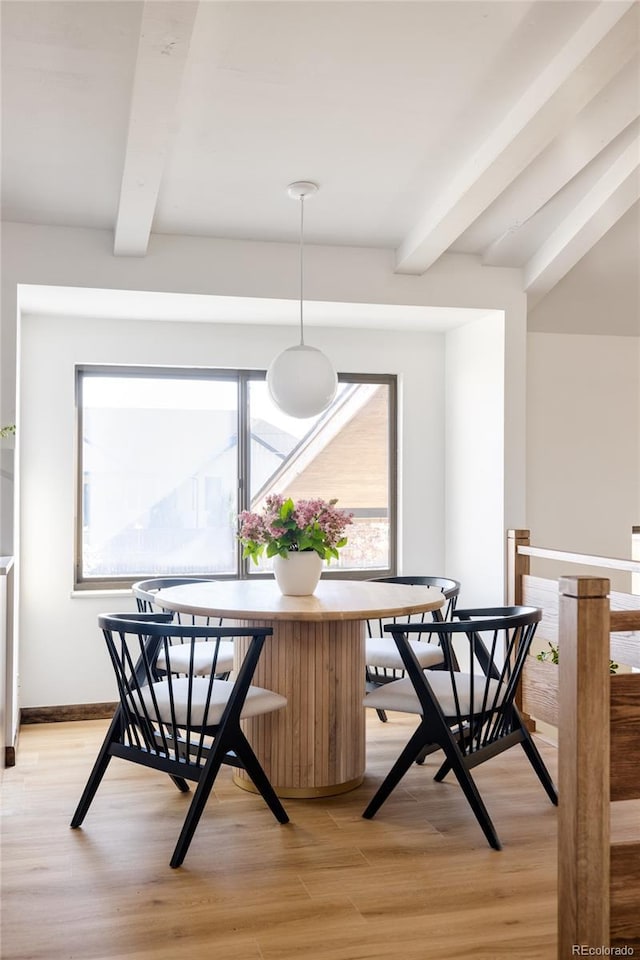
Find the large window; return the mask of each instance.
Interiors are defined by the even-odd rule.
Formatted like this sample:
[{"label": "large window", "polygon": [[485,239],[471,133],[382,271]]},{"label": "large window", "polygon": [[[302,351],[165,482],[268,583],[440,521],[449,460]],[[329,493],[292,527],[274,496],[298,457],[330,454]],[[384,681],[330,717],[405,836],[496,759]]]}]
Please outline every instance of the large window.
[{"label": "large window", "polygon": [[380,576],[395,570],[396,377],[340,375],[339,391],[331,407],[318,417],[300,420],[283,415],[270,400],[263,373],[243,371],[82,366],[77,369],[78,467],[76,562],[76,585],[83,588],[121,586],[150,575],[203,575],[221,577],[265,576],[271,564],[251,565],[243,561],[236,537],[238,512],[243,509],[258,509],[269,492],[299,498],[338,498],[338,506],[355,514],[347,545],[327,569],[330,576]]}]

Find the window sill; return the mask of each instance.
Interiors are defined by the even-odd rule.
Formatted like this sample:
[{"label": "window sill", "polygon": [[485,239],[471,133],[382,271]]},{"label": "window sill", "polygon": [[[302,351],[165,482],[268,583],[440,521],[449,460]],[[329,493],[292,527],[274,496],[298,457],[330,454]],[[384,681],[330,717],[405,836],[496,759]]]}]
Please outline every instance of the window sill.
[{"label": "window sill", "polygon": [[70,595],[72,599],[81,598],[98,598],[103,597],[107,598],[120,597],[128,597],[133,599],[131,588],[117,588],[119,589],[87,590],[72,590]]}]

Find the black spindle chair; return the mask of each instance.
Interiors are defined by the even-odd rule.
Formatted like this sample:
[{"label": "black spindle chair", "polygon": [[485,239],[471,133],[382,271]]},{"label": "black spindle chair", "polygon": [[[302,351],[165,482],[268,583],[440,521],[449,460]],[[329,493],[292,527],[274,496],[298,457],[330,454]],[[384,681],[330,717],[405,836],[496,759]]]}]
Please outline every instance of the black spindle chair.
[{"label": "black spindle chair", "polygon": [[[119,703],[71,823],[74,828],[80,827],[113,756],[167,773],[181,792],[189,792],[188,780],[195,781],[197,785],[170,862],[173,868],[182,864],[222,763],[245,769],[277,820],[282,823],[288,822],[288,817],[240,726],[241,718],[272,712],[286,706],[286,697],[250,684],[266,637],[273,633],[270,627],[219,627],[172,623],[170,614],[128,614],[102,615],[99,620],[117,682]],[[235,680],[223,680],[216,676],[216,655],[223,638],[248,639],[247,649]],[[185,677],[158,671],[156,665],[161,651],[167,657],[176,640],[184,646],[187,659],[191,664]],[[206,677],[195,675],[193,664],[197,643],[207,640],[212,649],[212,672]]]},{"label": "black spindle chair", "polygon": [[[413,586],[433,587],[440,590],[445,598],[444,606],[429,612],[403,617],[368,620],[365,652],[366,664],[366,690],[371,691],[384,684],[400,679],[405,676],[404,664],[397,649],[390,636],[385,633],[385,626],[392,623],[407,622],[425,623],[432,621],[450,621],[455,610],[461,584],[456,580],[437,576],[406,575],[375,578],[372,582],[398,583]],[[438,638],[434,642],[429,634],[425,633],[418,638],[409,641],[423,669],[433,668],[438,669],[442,667],[444,659]],[[378,716],[382,722],[388,721],[385,710],[377,710]]]},{"label": "black spindle chair", "polygon": [[[557,805],[557,793],[547,769],[515,704],[516,692],[535,631],[542,614],[539,609],[526,607],[498,607],[455,611],[455,621],[418,624],[391,624],[385,628],[394,640],[405,667],[407,677],[377,688],[364,699],[365,707],[417,714],[420,718],[418,726],[363,814],[367,818],[372,818],[414,762],[438,750],[444,751],[444,760],[434,776],[440,782],[451,770],[456,777],[490,845],[496,849],[501,848],[497,833],[471,774],[473,768],[515,745],[520,744],[552,802]],[[422,669],[408,638],[417,636],[426,631],[439,636],[446,667],[439,671]],[[460,669],[458,659],[465,667]]]},{"label": "black spindle chair", "polygon": [[[157,664],[158,669],[184,675],[188,673],[191,667],[196,675],[207,675],[211,674],[212,648],[206,640],[200,642],[194,649],[193,663],[189,663],[186,658],[183,644],[169,645],[167,659],[163,650],[160,652]],[[160,590],[176,586],[182,586],[194,583],[212,582],[210,579],[172,576],[158,576],[133,583],[132,591],[137,603],[138,611],[142,613],[170,612],[163,608],[157,597]],[[234,659],[234,641],[222,640],[216,652],[216,663],[217,675],[227,679],[233,669]],[[182,614],[175,611],[172,616],[176,622],[195,624],[199,621],[211,626],[211,618],[198,618],[194,615]],[[223,626],[223,619],[219,618],[215,620],[218,626]]]}]

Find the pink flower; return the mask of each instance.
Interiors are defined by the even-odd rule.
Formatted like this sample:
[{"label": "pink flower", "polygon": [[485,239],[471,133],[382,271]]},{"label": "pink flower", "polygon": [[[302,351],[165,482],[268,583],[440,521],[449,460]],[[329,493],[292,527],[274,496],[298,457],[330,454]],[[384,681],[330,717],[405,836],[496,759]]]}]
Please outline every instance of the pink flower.
[{"label": "pink flower", "polygon": [[244,546],[244,556],[253,558],[256,563],[266,547],[268,556],[283,555],[292,550],[314,550],[324,559],[336,558],[340,548],[346,544],[345,530],[352,522],[352,515],[335,507],[336,500],[327,501],[320,499],[302,499],[297,502],[278,494],[271,494],[265,498],[265,503],[261,513],[242,511],[238,517],[239,525],[238,537]]}]

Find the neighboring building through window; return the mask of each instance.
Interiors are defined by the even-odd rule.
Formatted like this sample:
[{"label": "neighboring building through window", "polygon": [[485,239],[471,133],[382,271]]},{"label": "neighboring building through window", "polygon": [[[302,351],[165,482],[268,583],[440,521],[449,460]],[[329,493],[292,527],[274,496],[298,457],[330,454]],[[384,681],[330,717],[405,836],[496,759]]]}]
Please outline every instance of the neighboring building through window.
[{"label": "neighboring building through window", "polygon": [[248,566],[236,538],[238,512],[243,509],[259,509],[268,493],[278,493],[295,498],[338,498],[338,506],[355,514],[348,544],[327,571],[344,576],[377,576],[395,570],[396,377],[341,375],[337,397],[325,414],[302,421],[282,414],[270,400],[263,373],[242,371],[81,366],[77,369],[77,398],[79,443],[76,556],[76,585],[84,588],[123,585],[148,575],[202,575],[222,577],[244,577],[268,573],[271,562]]}]

